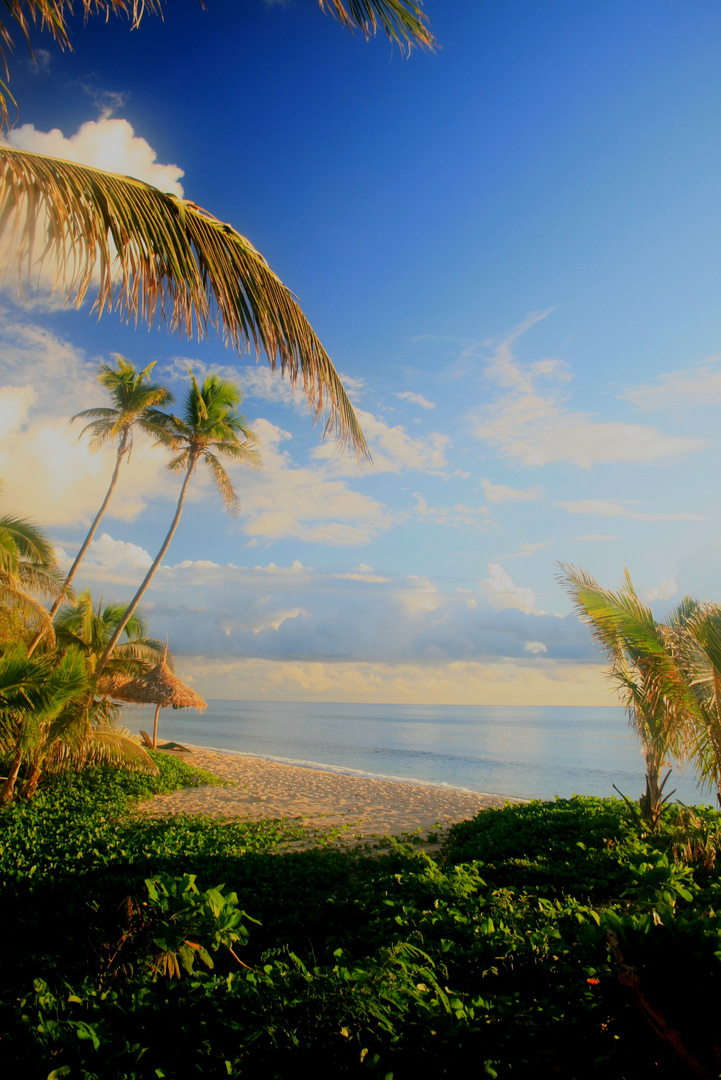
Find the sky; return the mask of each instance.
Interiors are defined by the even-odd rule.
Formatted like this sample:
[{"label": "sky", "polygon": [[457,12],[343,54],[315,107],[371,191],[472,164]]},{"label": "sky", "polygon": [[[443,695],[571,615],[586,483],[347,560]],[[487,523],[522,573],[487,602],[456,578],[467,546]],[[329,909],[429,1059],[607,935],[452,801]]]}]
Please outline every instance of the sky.
[{"label": "sky", "polygon": [[[155,636],[169,636],[180,676],[210,698],[488,705],[608,705],[616,702],[601,655],[557,580],[559,562],[582,566],[607,587],[617,588],[626,566],[638,591],[660,617],[686,594],[721,603],[718,412],[721,401],[721,9],[715,1],[425,0],[438,51],[403,55],[380,35],[368,42],[324,16],[315,0],[207,0],[206,7],[169,0],[162,20],[148,16],[134,32],[121,19],[72,21],[72,53],[36,33],[34,63],[20,41],[10,61],[10,87],[20,109],[9,144],[132,175],[196,202],[249,238],[296,297],[345,381],[375,461],[361,469],[315,426],[303,398],[256,357],[123,324],[115,314],[68,310],[41,287],[18,298],[15,281],[6,280],[0,298],[0,470],[4,511],[25,514],[45,527],[67,566],[102,500],[114,464],[112,449],[92,455],[69,417],[106,400],[96,380],[99,365],[123,354],[183,399],[190,364],[198,377],[214,371],[241,384],[244,413],[259,439],[264,468],[229,467],[243,509],[229,519],[208,475],[194,477],[180,528],[141,608]],[[76,584],[107,600],[129,600],[168,529],[180,485],[161,450],[139,440]]]}]

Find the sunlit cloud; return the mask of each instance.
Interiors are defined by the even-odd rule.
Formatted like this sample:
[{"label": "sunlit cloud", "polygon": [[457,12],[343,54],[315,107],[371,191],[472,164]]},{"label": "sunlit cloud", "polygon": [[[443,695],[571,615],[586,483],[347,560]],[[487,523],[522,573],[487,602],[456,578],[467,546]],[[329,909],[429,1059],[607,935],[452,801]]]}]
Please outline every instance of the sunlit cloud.
[{"label": "sunlit cloud", "polygon": [[389,664],[362,662],[342,662],[336,663],[193,657],[178,657],[176,670],[182,679],[191,683],[206,697],[249,700],[369,703],[448,704],[483,706],[612,706],[618,703],[609,686],[605,666],[598,664],[559,664],[544,657],[541,651],[537,656],[527,653],[526,659],[511,662],[467,661],[433,664]]},{"label": "sunlit cloud", "polygon": [[157,153],[143,137],[137,135],[128,121],[121,119],[102,118],[83,123],[73,135],[67,137],[57,128],[45,133],[28,123],[12,129],[5,135],[5,143],[13,148],[74,162],[133,177],[179,197],[184,196],[180,178],[185,174],[177,165],[164,165],[157,162]]},{"label": "sunlit cloud", "polygon": [[262,449],[263,469],[257,472],[231,467],[230,471],[242,504],[239,526],[252,540],[266,542],[288,537],[303,541],[338,546],[366,545],[373,537],[391,526],[392,516],[380,502],[354,490],[342,479],[330,478],[320,469],[294,465],[291,455],[281,444],[291,440],[290,434],[262,418],[252,423]]},{"label": "sunlit cloud", "polygon": [[[401,425],[390,426],[369,412],[357,409],[357,415],[371,451],[373,459],[373,472],[381,473],[419,472],[445,476],[448,465],[447,454],[450,447],[450,438],[439,432],[430,432],[422,438],[412,438]],[[358,475],[358,465],[352,457],[339,455],[337,447],[333,442],[325,442],[312,451],[312,458],[323,463],[330,474],[347,476]]]}]

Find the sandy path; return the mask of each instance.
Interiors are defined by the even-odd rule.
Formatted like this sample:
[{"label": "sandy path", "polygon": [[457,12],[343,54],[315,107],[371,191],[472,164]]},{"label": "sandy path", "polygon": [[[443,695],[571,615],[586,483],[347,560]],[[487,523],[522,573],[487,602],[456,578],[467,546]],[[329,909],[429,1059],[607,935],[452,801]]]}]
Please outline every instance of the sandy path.
[{"label": "sandy path", "polygon": [[366,840],[379,835],[399,835],[420,829],[425,836],[438,822],[444,825],[471,817],[481,809],[502,806],[508,801],[520,801],[493,795],[468,793],[457,789],[363,778],[268,761],[260,758],[217,752],[192,745],[191,753],[177,755],[190,764],[209,771],[234,784],[228,787],[201,786],[158,796],[139,808],[139,812],[156,817],[183,813],[242,819],[283,818],[301,819],[303,824],[314,828],[347,827],[354,838]]}]

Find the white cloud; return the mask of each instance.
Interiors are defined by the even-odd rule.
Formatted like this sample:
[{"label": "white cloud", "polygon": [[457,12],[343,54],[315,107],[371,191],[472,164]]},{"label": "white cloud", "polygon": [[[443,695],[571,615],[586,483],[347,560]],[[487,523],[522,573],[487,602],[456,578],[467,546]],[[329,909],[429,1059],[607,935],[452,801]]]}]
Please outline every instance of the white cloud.
[{"label": "white cloud", "polygon": [[[105,117],[84,123],[68,138],[57,128],[45,133],[28,124],[10,130],[0,142],[17,149],[62,159],[133,177],[182,198],[183,189],[179,179],[185,174],[177,165],[164,165],[157,162],[157,153],[144,138],[136,135],[132,127],[126,120]],[[51,253],[44,259],[40,257],[46,246],[48,218],[40,214],[33,243],[36,256],[32,271],[33,277],[22,294],[19,294],[15,259],[20,238],[17,229],[19,215],[6,225],[0,239],[0,261],[5,268],[0,281],[4,289],[13,296],[16,304],[26,310],[57,310],[65,304],[62,286],[57,283],[59,269],[56,257]],[[98,284],[99,276],[95,270],[93,283]],[[72,258],[68,251],[67,262],[72,266]]]},{"label": "white cloud", "polygon": [[133,177],[182,198],[184,190],[179,182],[184,173],[177,165],[162,165],[156,161],[157,153],[144,138],[136,135],[134,129],[125,119],[101,119],[94,121],[86,121],[72,136],[66,137],[57,127],[48,132],[39,131],[31,124],[25,124],[9,131],[5,137],[6,144],[17,149],[62,159]]},{"label": "white cloud", "polygon": [[481,587],[488,603],[498,611],[512,607],[528,614],[534,613],[543,614],[537,611],[535,595],[532,589],[516,585],[508,573],[502,565],[497,563],[489,563],[487,568],[489,576],[481,581]]},{"label": "white cloud", "polygon": [[643,597],[650,603],[659,600],[663,600],[667,599],[678,592],[678,585],[675,579],[665,579],[658,585],[642,590]]},{"label": "white cloud", "polygon": [[481,486],[488,503],[496,504],[507,502],[518,502],[531,501],[539,498],[544,492],[544,488],[536,486],[525,489],[515,489],[505,485],[496,485],[487,479],[482,479]]},{"label": "white cloud", "polygon": [[628,507],[636,504],[632,502],[616,502],[598,499],[567,501],[557,502],[555,505],[566,510],[570,514],[584,514],[602,517],[623,517],[640,521],[701,521],[706,520],[706,515],[702,515],[683,513],[648,513],[636,511]]},{"label": "white cloud", "polygon": [[[126,583],[134,580],[139,584],[141,578],[148,570],[152,562],[152,556],[141,547],[132,543],[113,539],[109,534],[104,532],[91,543],[82,565],[83,578],[101,582]],[[75,552],[69,553],[60,547],[58,551],[59,560],[62,566],[68,569]]]},{"label": "white cloud", "polygon": [[[416,439],[410,436],[401,425],[391,427],[370,413],[357,409],[357,415],[371,451],[373,459],[373,472],[378,473],[396,473],[412,471],[444,476],[447,465],[446,453],[450,445],[450,438],[438,432],[430,432],[422,438]],[[333,442],[326,442],[315,448],[312,453],[315,459],[323,462],[328,472],[337,475],[358,475],[358,466],[353,458],[339,455],[337,447]]]},{"label": "white cloud", "polygon": [[721,353],[692,368],[680,369],[659,376],[655,383],[626,388],[619,396],[645,410],[682,406],[715,405],[721,403],[721,369],[718,365],[721,360]]},{"label": "white cloud", "polygon": [[478,439],[498,448],[501,454],[515,464],[539,467],[555,462],[568,461],[581,468],[590,468],[593,464],[623,462],[646,463],[680,456],[702,448],[704,444],[701,440],[666,435],[654,427],[595,419],[594,414],[570,411],[552,385],[538,385],[567,380],[568,372],[560,361],[549,361],[523,366],[514,358],[513,345],[517,338],[546,314],[531,316],[500,343],[485,366],[486,379],[503,391],[491,405],[475,411],[471,416],[472,430]]},{"label": "white cloud", "polygon": [[240,526],[247,535],[259,541],[269,541],[290,537],[304,541],[338,546],[366,544],[376,535],[390,526],[391,516],[382,504],[353,490],[342,479],[331,479],[318,470],[293,465],[290,454],[281,448],[281,443],[290,439],[290,435],[266,420],[260,418],[251,425],[259,438],[264,467],[258,473],[231,467],[230,471],[241,500]]},{"label": "white cloud", "polygon": [[426,410],[432,410],[436,408],[435,403],[430,401],[421,395],[410,391],[396,393],[396,395],[399,399],[406,400]]}]

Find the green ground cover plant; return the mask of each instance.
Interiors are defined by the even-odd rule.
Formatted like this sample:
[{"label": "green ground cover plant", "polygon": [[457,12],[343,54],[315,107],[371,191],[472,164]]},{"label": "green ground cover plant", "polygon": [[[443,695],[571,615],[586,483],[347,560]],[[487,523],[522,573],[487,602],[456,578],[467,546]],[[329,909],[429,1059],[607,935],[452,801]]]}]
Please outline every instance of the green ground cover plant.
[{"label": "green ground cover plant", "polygon": [[0,994],[0,1070],[31,1078],[292,1077],[305,1069],[316,1076],[452,1076],[472,1066],[475,1076],[643,1079],[719,1075],[716,1035],[721,969],[721,884],[715,860],[721,817],[711,808],[668,807],[655,831],[649,833],[621,800],[576,798],[487,810],[450,830],[441,852],[432,856],[415,846],[287,849],[307,834],[295,821],[237,823],[186,817],[157,821],[132,812],[139,799],[202,779],[182,762],[156,754],[159,776],[134,775],[109,767],[51,779],[32,801],[15,803],[0,813],[0,909],[4,932]]}]

